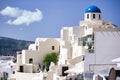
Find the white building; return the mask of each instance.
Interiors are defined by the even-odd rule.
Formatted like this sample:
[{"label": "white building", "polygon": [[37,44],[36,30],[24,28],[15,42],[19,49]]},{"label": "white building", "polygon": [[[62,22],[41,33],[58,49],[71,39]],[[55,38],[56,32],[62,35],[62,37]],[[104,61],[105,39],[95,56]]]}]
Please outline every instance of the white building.
[{"label": "white building", "polygon": [[120,29],[118,28],[113,24],[109,22],[105,22],[102,20],[102,16],[101,12],[99,8],[95,6],[90,6],[85,10],[84,19],[83,21],[80,21],[80,25],[75,27],[63,27],[61,31],[61,35],[60,50],[60,55],[59,64],[69,64],[74,65],[74,68],[68,70],[67,72],[73,71],[73,74],[76,69],[80,70],[75,72],[78,73],[83,73],[84,77],[84,80],[90,79],[91,78],[92,80],[92,75],[98,73],[102,70],[106,69],[107,68],[116,67],[116,64],[110,61],[113,59],[118,57],[116,56],[120,56],[120,51],[119,49],[120,45],[119,40],[120,42]]},{"label": "white building", "polygon": [[23,72],[30,72],[28,73],[36,72],[37,68],[36,65],[41,64],[44,56],[48,53],[55,52],[59,53],[60,52],[58,64],[57,66],[54,65],[50,66],[50,71],[49,71],[47,76],[47,80],[51,80],[64,79],[67,74],[65,73],[69,73],[82,74],[84,79],[85,80],[92,80],[93,74],[99,73],[101,71],[107,68],[116,67],[117,67],[116,64],[111,61],[119,56],[120,56],[120,49],[119,51],[120,45],[120,29],[118,28],[113,24],[109,22],[104,22],[102,19],[102,15],[101,11],[98,7],[94,6],[89,6],[85,11],[84,16],[84,20],[80,22],[79,26],[71,27],[63,27],[61,30],[61,36],[59,41],[59,39],[39,38],[36,39],[35,44],[32,44],[30,45],[28,50],[23,50],[22,53],[17,55],[17,63],[18,67],[17,70]]},{"label": "white building", "polygon": [[30,45],[28,50],[22,50],[22,53],[17,54],[17,71],[29,73],[37,72],[38,66],[41,65],[44,58],[46,54],[54,52],[59,53],[59,39],[51,38],[37,38],[35,42],[35,44],[32,44]]}]

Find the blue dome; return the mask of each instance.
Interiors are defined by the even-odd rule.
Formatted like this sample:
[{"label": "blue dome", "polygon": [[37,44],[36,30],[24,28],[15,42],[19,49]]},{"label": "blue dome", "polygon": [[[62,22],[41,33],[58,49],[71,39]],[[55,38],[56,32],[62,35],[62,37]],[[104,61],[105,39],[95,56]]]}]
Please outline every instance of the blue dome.
[{"label": "blue dome", "polygon": [[90,13],[94,12],[97,13],[101,13],[100,9],[96,6],[92,6],[88,7],[85,11],[85,13]]}]

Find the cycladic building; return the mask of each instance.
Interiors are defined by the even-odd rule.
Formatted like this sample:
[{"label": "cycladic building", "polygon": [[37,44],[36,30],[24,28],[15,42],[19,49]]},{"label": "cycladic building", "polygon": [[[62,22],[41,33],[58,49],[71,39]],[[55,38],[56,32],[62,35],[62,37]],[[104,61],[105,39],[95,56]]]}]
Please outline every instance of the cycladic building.
[{"label": "cycladic building", "polygon": [[37,72],[37,70],[42,63],[45,56],[47,54],[54,52],[59,53],[59,39],[55,38],[36,38],[35,44],[31,44],[28,48],[28,50],[22,50],[22,52],[17,54],[17,71],[22,72],[31,73],[35,72],[33,73]]},{"label": "cycladic building", "polygon": [[63,27],[61,30],[61,34],[60,49],[60,53],[59,64],[70,64],[75,66],[71,69],[69,69],[65,72],[69,72],[73,70],[73,74],[75,70],[77,72],[75,73],[80,73],[84,75],[84,80],[86,80],[92,78],[94,73],[95,74],[100,73],[100,71],[113,67],[117,67],[115,66],[117,65],[110,60],[117,58],[119,55],[120,57],[120,49],[119,51],[120,43],[120,29],[110,22],[106,22],[102,20],[102,13],[100,9],[98,7],[94,6],[89,6],[85,11],[84,16],[84,20],[82,21],[80,21],[80,25],[79,26],[71,27]]},{"label": "cycladic building", "polygon": [[[106,22],[102,20],[102,12],[98,7],[93,5],[93,6],[88,7],[85,11],[84,16],[84,20],[80,21],[80,22],[78,26],[70,27],[63,27],[61,30],[60,38],[59,39],[53,38],[55,39],[49,38],[37,38],[35,42],[35,44],[32,44],[30,45],[28,50],[23,50],[22,53],[17,55],[17,70],[23,72],[31,72],[29,73],[35,72],[37,68],[36,67],[37,65],[42,63],[43,57],[48,53],[55,52],[59,53],[59,60],[57,66],[57,67],[52,66],[52,67],[48,73],[48,80],[56,80],[62,77],[60,76],[64,76],[63,77],[68,74],[65,73],[69,73],[69,72],[78,74],[82,74],[84,80],[92,80],[93,74],[95,74],[99,73],[104,70],[113,67],[117,67],[116,64],[111,61],[112,60],[118,57],[120,57],[120,29],[116,27],[117,26],[110,22]],[[54,68],[54,71],[51,70]]]}]

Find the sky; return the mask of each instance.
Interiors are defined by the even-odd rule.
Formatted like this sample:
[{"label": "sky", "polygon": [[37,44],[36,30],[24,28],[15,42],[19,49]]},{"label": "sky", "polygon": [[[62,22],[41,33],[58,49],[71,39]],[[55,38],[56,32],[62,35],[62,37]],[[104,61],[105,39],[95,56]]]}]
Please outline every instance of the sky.
[{"label": "sky", "polygon": [[16,39],[34,41],[37,37],[46,38],[59,38],[60,36],[60,31],[62,27],[70,27],[79,26],[79,21],[84,20],[84,15],[85,9],[92,5],[94,5],[101,9],[102,15],[102,17],[103,21],[110,22],[117,25],[119,28],[120,26],[120,0],[0,0],[0,36],[4,37],[8,37]]}]

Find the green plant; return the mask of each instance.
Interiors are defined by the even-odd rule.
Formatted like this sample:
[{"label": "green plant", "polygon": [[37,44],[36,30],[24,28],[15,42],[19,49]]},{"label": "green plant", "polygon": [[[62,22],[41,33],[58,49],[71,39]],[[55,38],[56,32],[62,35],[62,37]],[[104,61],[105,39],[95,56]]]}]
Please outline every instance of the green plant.
[{"label": "green plant", "polygon": [[92,43],[89,43],[88,45],[88,49],[91,49],[92,47]]},{"label": "green plant", "polygon": [[88,43],[88,49],[89,53],[93,52],[93,48],[92,50],[93,44],[92,43]]},{"label": "green plant", "polygon": [[44,64],[47,71],[49,70],[50,63],[53,62],[56,64],[58,60],[58,58],[57,53],[53,52],[54,53],[50,53],[46,55],[43,61],[43,65]]}]

